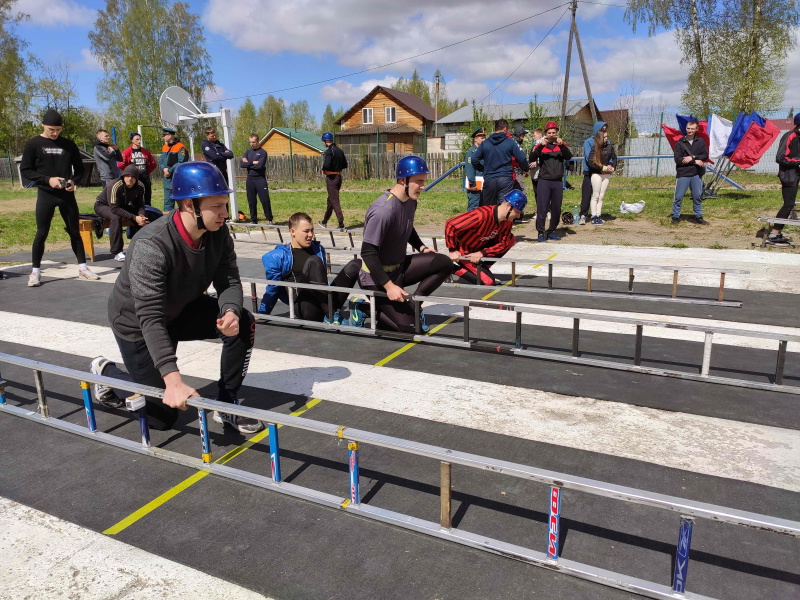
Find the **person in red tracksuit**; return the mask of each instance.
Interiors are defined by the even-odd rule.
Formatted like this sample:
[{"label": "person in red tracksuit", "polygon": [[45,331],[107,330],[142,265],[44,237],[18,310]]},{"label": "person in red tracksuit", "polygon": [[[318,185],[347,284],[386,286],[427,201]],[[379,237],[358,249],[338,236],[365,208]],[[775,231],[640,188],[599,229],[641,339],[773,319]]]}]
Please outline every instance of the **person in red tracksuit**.
[{"label": "person in red tracksuit", "polygon": [[524,193],[518,190],[513,190],[505,195],[501,204],[490,206],[482,206],[449,219],[445,226],[445,241],[448,248],[450,257],[457,265],[454,274],[470,283],[484,285],[495,285],[496,281],[490,270],[491,264],[481,266],[479,283],[477,266],[483,257],[498,258],[504,256],[513,246],[516,240],[512,232],[513,221],[521,216],[527,203],[527,199]]},{"label": "person in red tracksuit", "polygon": [[[785,134],[780,141],[777,154],[776,161],[779,165],[779,177],[784,204],[775,217],[785,219],[790,218],[791,213],[794,208],[800,184],[800,112],[794,116],[794,129]],[[774,224],[771,232],[766,241],[771,244],[789,244],[790,240],[782,235],[783,224]]]}]

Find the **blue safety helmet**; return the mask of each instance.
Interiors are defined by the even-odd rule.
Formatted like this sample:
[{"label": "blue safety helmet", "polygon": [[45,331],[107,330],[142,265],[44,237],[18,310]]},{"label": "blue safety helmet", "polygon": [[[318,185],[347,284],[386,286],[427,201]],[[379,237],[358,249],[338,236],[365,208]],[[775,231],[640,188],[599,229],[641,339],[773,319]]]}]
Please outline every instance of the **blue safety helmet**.
[{"label": "blue safety helmet", "polygon": [[509,203],[512,207],[522,213],[526,206],[528,201],[526,195],[522,191],[514,189],[506,194],[503,199],[504,201]]},{"label": "blue safety helmet", "polygon": [[429,170],[427,165],[423,159],[417,156],[412,155],[401,158],[398,162],[396,169],[396,178],[398,179],[412,177],[410,176],[421,174],[428,174]]},{"label": "blue safety helmet", "polygon": [[334,141],[334,137],[332,133],[330,132],[324,132],[321,137],[321,141],[326,142],[332,142]]},{"label": "blue safety helmet", "polygon": [[193,199],[194,212],[198,229],[206,229],[199,206],[200,200],[204,197],[227,195],[233,192],[229,187],[219,169],[210,162],[194,161],[178,164],[175,169],[172,176],[172,199],[177,201],[187,199]]}]

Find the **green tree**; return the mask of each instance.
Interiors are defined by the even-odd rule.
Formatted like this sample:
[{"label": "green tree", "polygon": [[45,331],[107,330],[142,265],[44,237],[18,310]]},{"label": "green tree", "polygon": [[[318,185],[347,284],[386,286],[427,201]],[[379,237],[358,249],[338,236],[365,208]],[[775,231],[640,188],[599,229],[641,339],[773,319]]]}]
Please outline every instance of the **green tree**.
[{"label": "green tree", "polygon": [[461,149],[462,154],[466,152],[473,144],[472,134],[480,127],[485,127],[488,136],[493,132],[493,121],[486,112],[482,106],[477,105],[473,99],[472,106],[472,119],[462,125],[459,131],[463,136],[462,138]]},{"label": "green tree", "polygon": [[311,131],[316,131],[317,127],[315,119],[311,111],[307,100],[300,100],[290,104],[288,111],[288,126],[293,128],[304,129]]},{"label": "green tree", "polygon": [[416,68],[411,78],[407,80],[402,77],[400,77],[393,87],[393,89],[413,94],[431,106],[433,103],[431,96],[430,84],[422,79],[419,75]]},{"label": "green tree", "polygon": [[16,151],[21,148],[29,128],[27,110],[30,93],[29,61],[24,54],[27,43],[17,36],[15,29],[16,25],[25,20],[27,15],[11,12],[16,0],[0,0],[0,145],[3,149]]},{"label": "green tree", "polygon": [[233,120],[233,138],[232,142],[233,146],[232,150],[236,156],[241,156],[249,147],[249,137],[251,133],[256,133],[261,139],[266,133],[266,131],[258,131],[258,125],[256,111],[255,107],[251,99],[247,98],[237,112]]},{"label": "green tree", "polygon": [[270,94],[262,103],[258,110],[257,117],[257,121],[260,135],[265,135],[274,127],[285,127],[288,125],[287,118],[287,109],[284,100]]},{"label": "green tree", "polygon": [[341,107],[334,112],[330,104],[327,104],[321,120],[318,133],[331,132],[339,131],[341,128],[337,122],[345,112]]},{"label": "green tree", "polygon": [[[159,97],[168,86],[176,85],[186,89],[195,101],[200,103],[205,90],[214,88],[210,57],[203,44],[203,29],[199,16],[190,12],[189,4],[167,0],[106,0],[105,10],[100,10],[89,38],[92,52],[104,69],[106,77],[98,88],[98,101],[108,104],[110,113],[128,129],[133,128],[138,124],[153,124],[159,120]],[[199,138],[202,124],[195,126]]]}]

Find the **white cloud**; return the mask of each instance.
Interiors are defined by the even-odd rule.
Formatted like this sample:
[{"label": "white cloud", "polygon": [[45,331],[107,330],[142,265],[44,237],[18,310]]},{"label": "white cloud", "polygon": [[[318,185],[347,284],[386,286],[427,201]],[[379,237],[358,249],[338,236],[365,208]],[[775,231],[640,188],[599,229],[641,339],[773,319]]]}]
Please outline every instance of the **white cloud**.
[{"label": "white cloud", "polygon": [[89,48],[83,48],[81,51],[81,60],[72,65],[73,69],[77,71],[103,71],[103,67],[97,60]]},{"label": "white cloud", "polygon": [[488,85],[482,82],[476,82],[464,81],[455,79],[446,83],[447,96],[451,100],[460,99],[458,100],[466,99],[470,104],[473,99],[478,102],[488,95],[491,90]]},{"label": "white cloud", "polygon": [[324,86],[320,92],[320,98],[325,101],[339,103],[346,107],[350,107],[363,97],[376,86],[392,87],[397,82],[398,76],[387,76],[381,79],[372,79],[364,81],[359,84],[355,85],[343,80],[338,81],[333,84]]},{"label": "white cloud", "polygon": [[97,11],[72,0],[19,0],[14,6],[14,11],[24,13],[30,16],[29,23],[45,27],[56,28],[73,25],[89,27],[93,25],[97,15]]},{"label": "white cloud", "polygon": [[212,88],[206,87],[203,92],[201,101],[209,104],[217,102],[222,99],[226,98],[228,94],[226,90],[221,86],[217,85]]}]

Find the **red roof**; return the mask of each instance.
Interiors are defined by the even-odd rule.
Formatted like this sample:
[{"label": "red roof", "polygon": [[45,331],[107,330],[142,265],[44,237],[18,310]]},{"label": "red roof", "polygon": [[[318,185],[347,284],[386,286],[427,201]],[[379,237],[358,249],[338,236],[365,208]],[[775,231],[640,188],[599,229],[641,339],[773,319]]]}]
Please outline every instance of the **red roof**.
[{"label": "red roof", "polygon": [[793,119],[787,119],[767,119],[771,122],[781,131],[788,131],[794,129],[795,125]]}]

